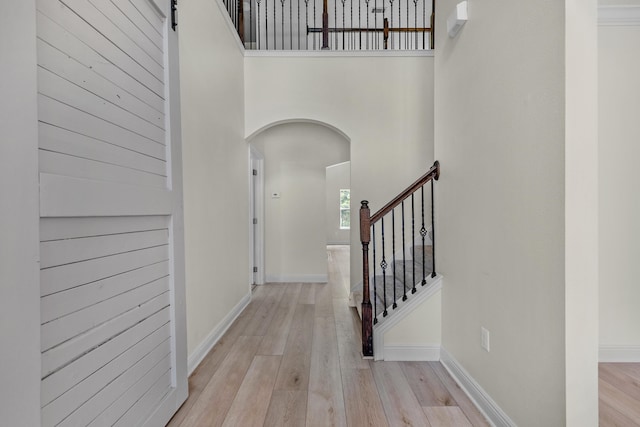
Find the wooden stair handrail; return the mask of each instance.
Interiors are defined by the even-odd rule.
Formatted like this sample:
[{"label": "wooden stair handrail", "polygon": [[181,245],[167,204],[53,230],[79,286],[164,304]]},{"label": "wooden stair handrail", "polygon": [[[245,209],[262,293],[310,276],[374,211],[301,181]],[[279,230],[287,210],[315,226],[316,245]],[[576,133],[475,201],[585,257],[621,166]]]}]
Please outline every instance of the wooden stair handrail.
[{"label": "wooden stair handrail", "polygon": [[379,220],[409,196],[432,179],[437,180],[439,179],[440,171],[440,166],[438,161],[435,161],[433,165],[426,174],[421,177],[399,194],[393,199],[370,217],[370,224],[373,224]]}]

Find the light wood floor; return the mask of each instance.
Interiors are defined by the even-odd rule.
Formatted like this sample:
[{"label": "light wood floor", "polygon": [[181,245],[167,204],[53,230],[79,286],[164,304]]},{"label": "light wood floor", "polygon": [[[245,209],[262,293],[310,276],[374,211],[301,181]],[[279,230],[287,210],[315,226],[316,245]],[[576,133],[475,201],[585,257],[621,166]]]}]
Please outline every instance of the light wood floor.
[{"label": "light wood floor", "polygon": [[190,397],[168,425],[173,427],[212,426],[358,426],[488,426],[484,418],[439,363],[417,362],[375,362],[362,359],[360,355],[360,322],[354,309],[348,307],[345,286],[349,279],[348,247],[329,247],[329,284],[268,284],[254,289],[252,301],[189,379]]},{"label": "light wood floor", "polygon": [[627,427],[640,426],[640,363],[599,363],[599,414],[601,427]]}]

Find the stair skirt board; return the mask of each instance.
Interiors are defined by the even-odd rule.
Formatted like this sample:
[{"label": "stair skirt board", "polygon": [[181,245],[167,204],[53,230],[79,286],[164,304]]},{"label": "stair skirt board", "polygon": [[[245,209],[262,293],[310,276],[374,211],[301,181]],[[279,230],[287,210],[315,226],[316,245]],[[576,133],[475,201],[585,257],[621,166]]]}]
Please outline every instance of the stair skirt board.
[{"label": "stair skirt board", "polygon": [[384,345],[384,361],[440,361],[440,351],[441,347],[438,343],[431,345],[418,346],[412,345]]},{"label": "stair skirt board", "polygon": [[490,396],[444,347],[440,349],[441,363],[460,387],[485,417],[489,420],[491,424],[497,427],[516,427],[516,423],[510,419],[507,415]]},{"label": "stair skirt board", "polygon": [[400,300],[396,309],[391,310],[394,314],[386,317],[378,316],[378,322],[373,328],[374,360],[387,360],[385,356],[384,337],[385,333],[395,326],[418,306],[442,289],[442,276],[437,274],[436,278],[427,278],[427,285],[418,287],[418,291],[410,296],[406,301]]},{"label": "stair skirt board", "polygon": [[600,346],[599,351],[599,362],[604,363],[640,363],[640,346],[630,346]]},{"label": "stair skirt board", "polygon": [[251,292],[250,290],[209,334],[194,351],[188,358],[188,374],[189,377],[228,329],[249,304],[251,300]]},{"label": "stair skirt board", "polygon": [[267,274],[265,278],[266,283],[328,283],[328,274],[308,274],[286,275],[273,275]]}]

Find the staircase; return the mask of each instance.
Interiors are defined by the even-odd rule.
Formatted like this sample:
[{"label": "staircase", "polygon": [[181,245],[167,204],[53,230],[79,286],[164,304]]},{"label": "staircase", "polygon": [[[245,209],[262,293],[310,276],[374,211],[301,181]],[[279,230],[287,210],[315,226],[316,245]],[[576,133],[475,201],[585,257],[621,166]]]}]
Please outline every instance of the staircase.
[{"label": "staircase", "polygon": [[362,301],[360,313],[362,320],[362,350],[365,357],[374,357],[374,327],[402,306],[415,305],[415,300],[422,300],[432,293],[435,288],[440,286],[440,280],[436,280],[435,264],[434,207],[434,182],[439,179],[440,164],[436,161],[429,171],[374,214],[370,215],[368,201],[362,201],[360,212],[360,228],[363,253],[363,278],[360,289],[352,289],[351,304]]},{"label": "staircase", "polygon": [[384,312],[396,307],[402,301],[406,301],[412,294],[417,292],[424,280],[424,284],[426,284],[426,279],[430,277],[432,272],[432,246],[421,246],[414,245],[409,249],[412,257],[408,259],[396,260],[393,264],[391,269],[394,274],[385,276],[379,275],[370,278],[370,294],[372,295],[375,317],[385,316]]}]

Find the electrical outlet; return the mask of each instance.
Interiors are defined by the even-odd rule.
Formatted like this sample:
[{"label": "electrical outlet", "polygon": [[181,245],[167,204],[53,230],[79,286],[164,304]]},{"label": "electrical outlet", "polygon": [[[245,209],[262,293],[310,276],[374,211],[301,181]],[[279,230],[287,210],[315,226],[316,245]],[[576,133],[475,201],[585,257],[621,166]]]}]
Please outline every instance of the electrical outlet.
[{"label": "electrical outlet", "polygon": [[481,344],[482,348],[488,352],[490,351],[490,332],[486,329],[483,327],[481,327]]}]

